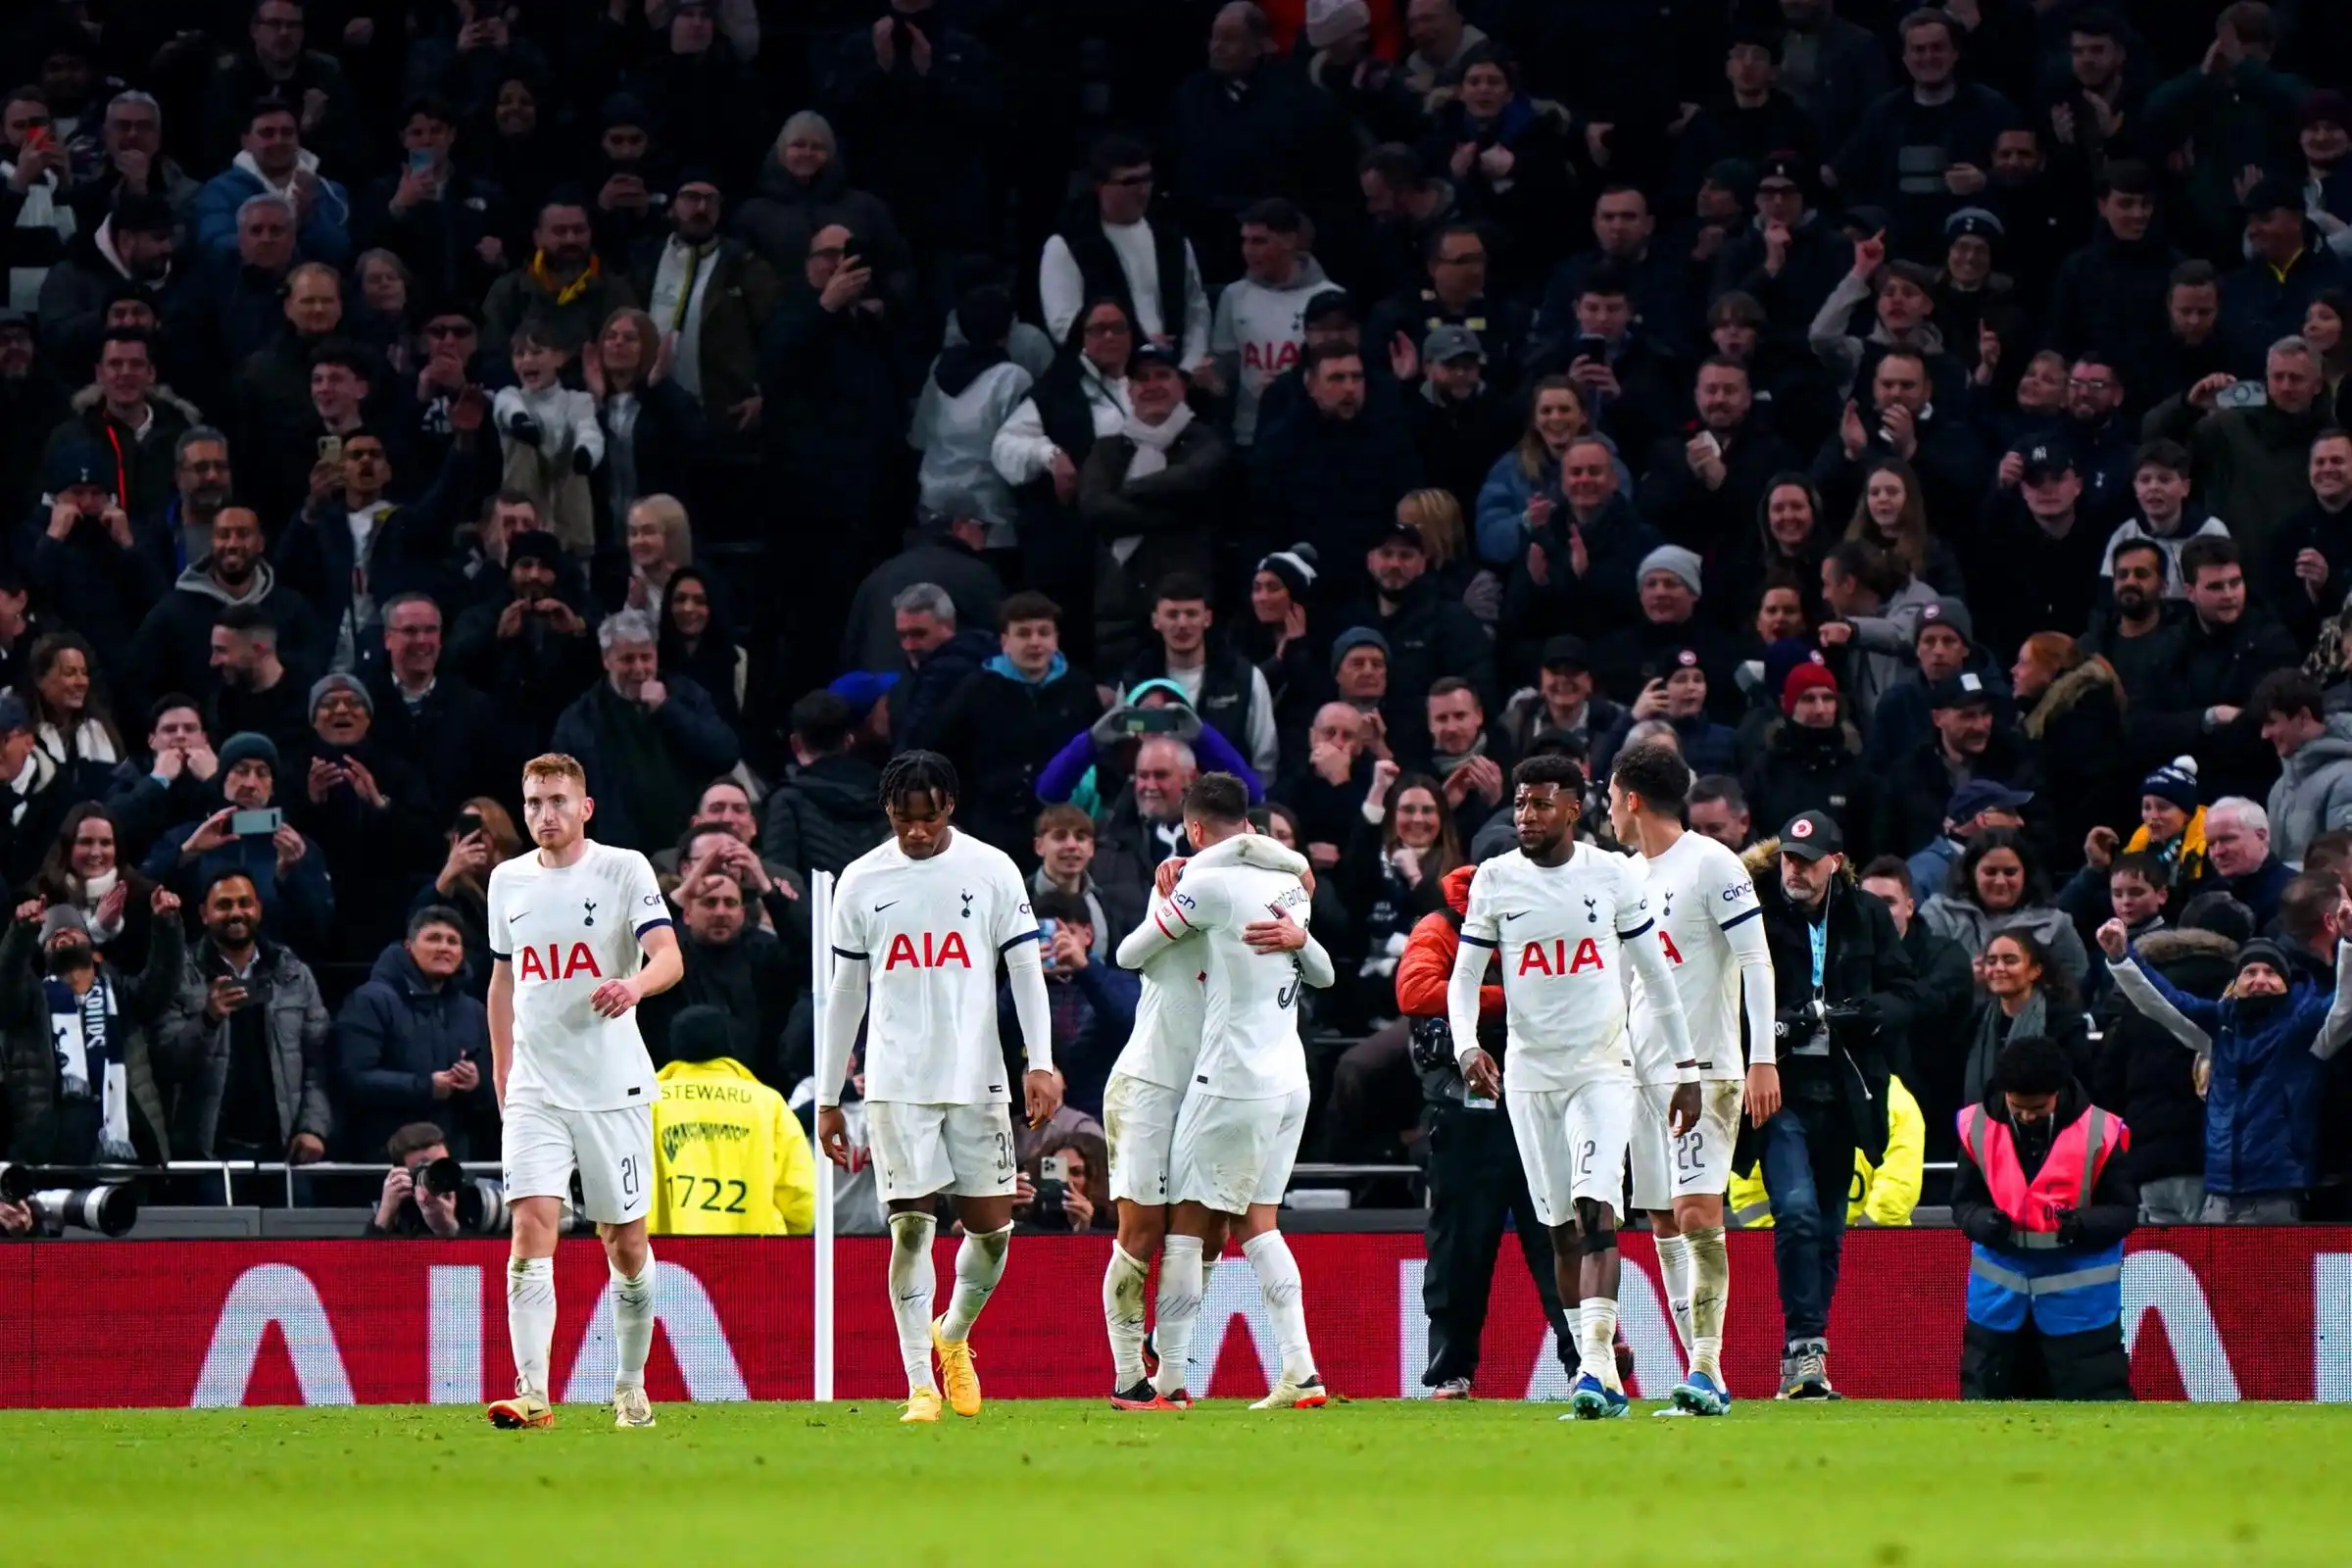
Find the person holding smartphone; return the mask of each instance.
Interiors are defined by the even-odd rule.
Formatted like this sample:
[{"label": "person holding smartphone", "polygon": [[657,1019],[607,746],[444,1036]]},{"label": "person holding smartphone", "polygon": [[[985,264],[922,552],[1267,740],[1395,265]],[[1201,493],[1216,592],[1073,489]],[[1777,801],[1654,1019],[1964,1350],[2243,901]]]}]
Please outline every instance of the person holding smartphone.
[{"label": "person holding smartphone", "polygon": [[463,1159],[495,1146],[496,1111],[490,1096],[488,1016],[484,1004],[462,988],[468,947],[461,914],[447,906],[432,906],[412,914],[404,941],[386,947],[375,959],[369,978],[347,999],[335,1021],[333,1076],[340,1114],[336,1137],[338,1152],[358,1159],[384,1146],[395,1131],[414,1122],[432,1121],[444,1128],[450,1152]]}]

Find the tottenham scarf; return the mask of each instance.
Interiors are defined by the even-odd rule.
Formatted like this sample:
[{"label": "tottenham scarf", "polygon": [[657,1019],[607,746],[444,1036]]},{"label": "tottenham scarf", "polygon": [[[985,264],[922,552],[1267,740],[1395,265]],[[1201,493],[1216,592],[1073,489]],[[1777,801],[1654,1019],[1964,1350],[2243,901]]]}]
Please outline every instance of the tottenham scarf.
[{"label": "tottenham scarf", "polygon": [[114,989],[102,969],[86,992],[77,995],[66,980],[50,976],[43,981],[58,1077],[61,1111],[69,1102],[98,1100],[97,1157],[102,1161],[135,1163],[138,1157],[130,1137],[126,1067],[121,1055],[120,1017]]},{"label": "tottenham scarf", "polygon": [[592,255],[585,270],[569,284],[561,283],[555,278],[543,251],[535,251],[526,274],[552,297],[557,307],[568,307],[587,292],[601,277],[601,261]]}]

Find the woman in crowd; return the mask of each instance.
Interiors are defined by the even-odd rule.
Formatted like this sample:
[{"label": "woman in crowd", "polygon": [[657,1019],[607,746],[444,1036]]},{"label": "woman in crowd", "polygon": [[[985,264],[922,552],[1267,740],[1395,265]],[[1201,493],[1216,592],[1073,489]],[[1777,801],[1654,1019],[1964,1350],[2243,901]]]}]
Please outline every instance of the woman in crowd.
[{"label": "woman in crowd", "polygon": [[[1792,471],[1776,475],[1767,485],[1759,507],[1754,540],[1732,553],[1730,582],[1749,586],[1783,572],[1798,587],[1807,622],[1821,621],[1821,564],[1837,541],[1825,520],[1823,498],[1807,476]],[[1739,594],[1708,595],[1722,600],[1718,613],[1735,616],[1742,600]]]},{"label": "woman in crowd", "polygon": [[1062,610],[1065,653],[1077,636],[1092,641],[1094,551],[1077,507],[1079,474],[1097,440],[1122,430],[1132,414],[1125,374],[1140,335],[1125,307],[1106,297],[1090,302],[1080,313],[1053,365],[998,431],[991,447],[991,460],[1000,477],[1015,491],[1020,514],[1018,541],[1029,585],[1049,595]]},{"label": "woman in crowd", "polygon": [[2034,756],[2040,785],[2036,795],[2050,809],[2061,844],[2081,843],[2097,824],[2118,819],[2130,804],[2123,726],[2126,698],[2113,667],[2102,658],[2085,654],[2068,634],[2045,630],[2026,639],[2011,672],[2012,690],[2023,715],[2021,729]]},{"label": "woman in crowd", "polygon": [[1941,596],[1961,597],[1965,587],[1957,554],[1930,528],[1924,497],[1915,471],[1907,465],[1890,457],[1874,463],[1866,472],[1863,490],[1846,532],[1848,539],[1864,540],[1885,549],[1913,577],[1929,584]]},{"label": "woman in crowd", "polygon": [[664,681],[683,675],[708,692],[723,720],[731,727],[740,726],[749,665],[748,655],[734,643],[714,614],[710,585],[702,567],[688,566],[673,570],[664,589],[659,627],[659,669]]},{"label": "woman in crowd", "polygon": [[416,896],[410,912],[440,905],[458,912],[466,939],[467,991],[478,997],[486,994],[489,975],[486,885],[495,866],[521,854],[525,848],[505,806],[486,796],[463,802],[455,824],[445,836],[448,848],[443,866]]},{"label": "woman in crowd", "polygon": [[152,917],[150,902],[157,884],[119,858],[120,837],[114,816],[103,805],[87,801],[70,809],[36,875],[33,892],[53,906],[70,906],[81,911],[95,949],[126,973],[136,973],[146,962]]},{"label": "woman in crowd", "polygon": [[2301,333],[2319,358],[2325,387],[2314,409],[2325,416],[2325,423],[2340,427],[2352,410],[2352,400],[2345,397],[2344,388],[2347,378],[2352,376],[2352,333],[2347,333],[2347,323],[2352,321],[2352,295],[2337,289],[2324,289],[2308,304]]},{"label": "woman in crowd", "polygon": [[1397,520],[1415,529],[1423,539],[1426,575],[1435,582],[1441,598],[1461,601],[1490,626],[1500,613],[1502,580],[1476,559],[1471,552],[1460,501],[1448,490],[1427,488],[1410,491],[1397,503]]},{"label": "woman in crowd", "polygon": [[617,560],[609,554],[601,564],[600,603],[606,614],[626,608],[659,616],[671,576],[678,570],[697,564],[691,521],[684,506],[670,494],[651,494],[636,502],[625,518],[622,551]]},{"label": "woman in crowd", "polygon": [[582,382],[595,403],[607,456],[590,476],[601,541],[625,533],[630,513],[642,498],[685,493],[691,465],[709,430],[700,403],[667,375],[672,347],[646,312],[629,307],[611,314],[596,340],[581,349]]},{"label": "woman in crowd", "polygon": [[[2090,1083],[2094,1065],[2084,1009],[2074,984],[2033,930],[2017,925],[1990,937],[1975,965],[1982,993],[1975,1011],[1955,1104],[1981,1104],[1991,1082],[1993,1063],[2003,1046],[2013,1039],[2046,1035],[2064,1049],[2080,1082]],[[1930,1064],[1914,1063],[1913,1075],[1922,1077],[1923,1090],[1941,1090],[1940,1075]],[[1927,1102],[1946,1103],[1940,1097]]]},{"label": "woman in crowd", "polygon": [[[1566,374],[1541,378],[1533,390],[1529,425],[1514,448],[1495,461],[1478,497],[1476,532],[1479,556],[1491,565],[1506,568],[1524,554],[1530,531],[1544,517],[1566,506],[1560,483],[1562,458],[1575,440],[1596,438],[1585,394]],[[1630,497],[1634,493],[1631,473],[1620,457],[1616,464],[1619,494]]]},{"label": "woman in crowd", "polygon": [[815,233],[829,226],[847,227],[874,269],[883,292],[901,314],[910,311],[916,300],[915,277],[909,253],[886,204],[872,193],[851,186],[831,123],[820,114],[805,110],[787,119],[757,175],[755,194],[743,202],[734,223],[746,240],[781,272],[799,272]]},{"label": "woman in crowd", "polygon": [[1352,979],[1355,1004],[1363,1019],[1386,1019],[1395,1013],[1393,986],[1395,966],[1414,922],[1443,906],[1441,883],[1445,874],[1463,862],[1463,850],[1440,781],[1422,774],[1399,775],[1394,762],[1376,765],[1363,813],[1334,874],[1350,908],[1359,912],[1361,967]]},{"label": "woman in crowd", "polygon": [[96,658],[88,643],[75,632],[47,634],[34,643],[27,660],[27,677],[22,693],[36,741],[13,786],[20,798],[48,797],[60,813],[73,803],[103,798],[112,771],[125,754],[116,726],[96,680]]},{"label": "woman in crowd", "polygon": [[1327,663],[1309,631],[1309,605],[1320,570],[1312,546],[1298,544],[1261,559],[1251,580],[1250,614],[1239,637],[1242,651],[1264,677],[1273,701],[1278,741],[1284,756],[1303,755],[1313,714],[1331,689]]},{"label": "woman in crowd", "polygon": [[346,312],[342,331],[381,352],[389,368],[397,374],[409,375],[421,364],[422,356],[416,336],[418,304],[414,277],[398,254],[379,247],[363,253],[354,264],[358,297],[357,308]]},{"label": "woman in crowd", "polygon": [[2054,962],[2057,971],[2070,987],[2080,988],[2088,966],[2087,954],[2071,918],[2053,903],[2040,860],[2023,835],[2005,828],[1978,832],[1954,866],[1947,886],[1921,906],[1919,913],[1931,932],[1958,943],[1976,959],[1984,956],[1993,935],[2023,927]]}]

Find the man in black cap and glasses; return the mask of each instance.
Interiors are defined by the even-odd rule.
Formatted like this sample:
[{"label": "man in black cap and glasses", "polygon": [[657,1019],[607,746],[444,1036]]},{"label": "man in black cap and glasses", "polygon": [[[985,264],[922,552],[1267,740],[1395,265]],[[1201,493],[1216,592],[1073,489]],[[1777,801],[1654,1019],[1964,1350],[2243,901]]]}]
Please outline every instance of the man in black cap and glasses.
[{"label": "man in black cap and glasses", "polygon": [[1838,1273],[1848,1189],[1857,1150],[1875,1165],[1886,1145],[1888,1063],[1911,1020],[1918,982],[1885,905],[1859,892],[1845,855],[1841,826],[1825,812],[1805,811],[1789,820],[1777,841],[1749,852],[1776,979],[1775,1054],[1781,1078],[1778,1104],[1751,1096],[1737,1170],[1760,1164],[1776,1220],[1773,1240],[1786,1335],[1780,1398],[1814,1400],[1838,1398],[1828,1376],[1826,1332]]}]

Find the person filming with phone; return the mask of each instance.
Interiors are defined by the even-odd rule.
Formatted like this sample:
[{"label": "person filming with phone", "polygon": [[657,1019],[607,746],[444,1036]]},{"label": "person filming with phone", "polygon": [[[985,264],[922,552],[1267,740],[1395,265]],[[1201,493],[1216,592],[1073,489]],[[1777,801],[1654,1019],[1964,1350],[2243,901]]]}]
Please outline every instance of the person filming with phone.
[{"label": "person filming with phone", "polygon": [[140,869],[189,902],[223,875],[238,874],[253,882],[264,912],[264,929],[271,939],[309,946],[323,941],[332,920],[335,897],[323,855],[303,834],[288,824],[274,795],[281,762],[278,747],[266,736],[247,731],[230,735],[218,748],[216,776],[223,805],[203,818],[167,829],[155,842]]},{"label": "person filming with phone", "polygon": [[343,1117],[335,1133],[339,1154],[364,1159],[407,1124],[430,1120],[444,1129],[448,1151],[462,1159],[495,1147],[497,1114],[489,1087],[487,1011],[462,985],[467,946],[461,914],[454,908],[434,906],[411,915],[405,941],[387,946],[376,957],[369,977],[345,1003],[335,1022],[335,1076]]}]

